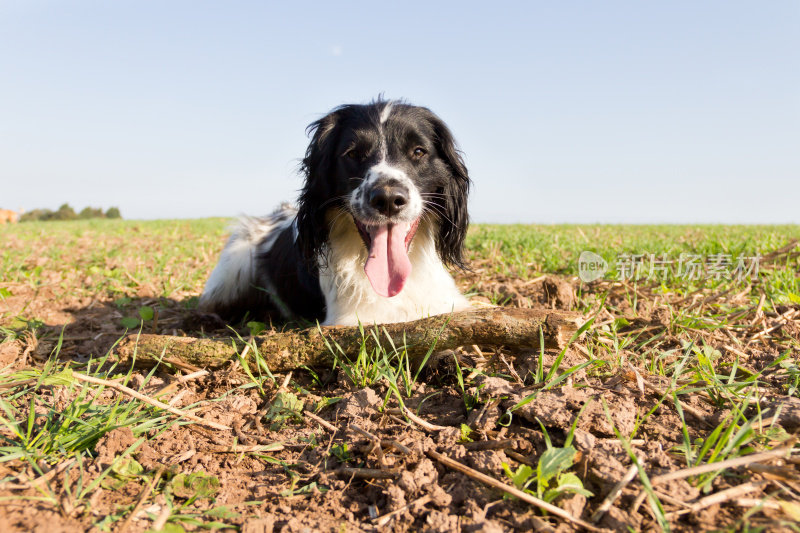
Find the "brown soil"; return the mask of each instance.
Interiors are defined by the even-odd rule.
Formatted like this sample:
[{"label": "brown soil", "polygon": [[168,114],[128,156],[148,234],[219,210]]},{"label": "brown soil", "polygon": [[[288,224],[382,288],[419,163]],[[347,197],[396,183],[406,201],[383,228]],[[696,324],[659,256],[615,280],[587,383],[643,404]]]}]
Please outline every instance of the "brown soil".
[{"label": "brown soil", "polygon": [[[674,407],[653,390],[640,388],[636,371],[663,390],[670,386],[636,362],[635,371],[611,364],[596,372],[580,371],[554,389],[543,391],[509,417],[506,410],[535,390],[526,376],[535,369],[538,347],[514,353],[494,347],[474,346],[436,355],[405,404],[414,413],[437,428],[429,430],[390,412],[399,406],[392,399],[384,410],[385,382],[364,388],[353,387],[341,372],[320,371],[321,387],[304,371],[293,372],[289,387],[309,406],[325,398],[341,398],[317,413],[331,428],[305,416],[270,425],[264,416],[280,392],[284,374],[262,396],[256,388],[235,389],[248,381],[237,362],[204,377],[179,384],[163,399],[180,408],[201,401],[198,416],[233,427],[231,433],[178,423],[161,433],[134,435],[130,427],[111,429],[95,445],[93,455],[81,464],[84,488],[142,435],[147,438],[132,455],[146,473],[117,488],[100,486],[81,501],[73,501],[79,470],[72,466],[54,474],[47,483],[61,503],[41,502],[42,491],[29,482],[39,475],[19,459],[0,463],[0,531],[97,531],[104,517],[119,515],[108,527],[118,531],[140,498],[139,512],[126,523],[127,531],[147,531],[168,508],[163,486],[177,474],[201,472],[217,477],[220,487],[212,499],[200,499],[183,511],[208,525],[214,518],[202,512],[224,506],[229,513],[217,521],[245,532],[388,531],[470,532],[572,531],[568,523],[439,464],[425,454],[432,449],[508,484],[502,463],[515,469],[522,463],[535,465],[546,447],[543,425],[554,446],[562,445],[580,410],[574,442],[580,457],[574,470],[594,497],[566,496],[555,502],[573,516],[587,521],[632,463],[614,432],[629,435],[643,414],[654,410],[638,433],[633,449],[650,477],[686,468],[683,458],[672,451],[683,442],[680,419]],[[224,324],[186,309],[182,300],[192,293],[176,294],[174,300],[157,298],[153,287],[142,286],[125,309],[116,306],[110,296],[93,294],[91,273],[44,271],[44,286],[8,285],[13,295],[0,304],[7,327],[19,313],[42,321],[37,334],[0,344],[0,366],[16,369],[39,365],[48,357],[62,328],[65,336],[60,356],[77,361],[104,354],[124,332],[118,321],[124,313],[143,305],[158,307],[158,323],[146,326],[155,333],[175,334],[225,333]],[[575,303],[576,280],[551,277],[532,281],[480,277],[480,269],[459,281],[489,294],[502,294],[505,305],[570,309]],[[737,526],[748,510],[731,500],[686,514],[681,510],[703,496],[688,480],[682,479],[656,485],[674,531],[695,531]],[[658,526],[637,478],[627,486],[596,526],[609,530],[657,530]],[[652,328],[647,335],[663,334],[659,350],[680,346],[680,335],[668,329],[669,319],[655,300],[644,298],[634,313],[621,290],[615,292],[609,303],[630,319],[629,328]],[[691,439],[706,437],[725,414],[699,396],[686,403],[693,409],[686,415]],[[715,493],[750,481],[775,479],[763,471],[741,468],[717,477],[710,490]],[[775,422],[791,433],[800,427],[800,400],[787,401],[777,387],[766,398],[785,407]],[[750,345],[740,363],[756,371],[766,367],[779,353],[768,341]],[[767,508],[751,516],[749,524],[779,531],[780,511]],[[779,485],[798,495],[797,464],[768,463],[784,472]],[[491,376],[473,376],[464,395],[457,385],[455,357],[463,368],[476,368]],[[159,370],[141,391],[149,395],[175,380],[174,373]],[[249,446],[283,443],[282,450],[257,453],[229,453],[234,444]],[[569,350],[561,364],[564,369],[587,360],[580,343]],[[48,386],[39,401],[66,403],[62,388]],[[778,492],[778,484],[766,483],[746,497],[759,498]],[[136,389],[145,382],[144,371],[137,371],[128,385]],[[114,401],[119,395],[107,389],[96,401]],[[143,494],[156,471],[162,474],[154,489]],[[462,424],[471,426],[470,442],[462,442]],[[785,333],[798,338],[797,324],[790,322]],[[546,351],[547,369],[558,353]],[[182,523],[187,530],[199,529],[195,522]],[[464,398],[478,398],[468,410]],[[59,465],[41,465],[44,472]]]}]

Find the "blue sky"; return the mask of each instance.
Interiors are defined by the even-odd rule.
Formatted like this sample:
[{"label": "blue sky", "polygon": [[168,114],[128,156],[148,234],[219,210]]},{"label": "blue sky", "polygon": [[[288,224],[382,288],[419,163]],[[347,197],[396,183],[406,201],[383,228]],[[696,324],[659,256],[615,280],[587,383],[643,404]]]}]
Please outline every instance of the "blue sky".
[{"label": "blue sky", "polygon": [[293,199],[302,182],[295,169],[306,145],[305,126],[338,104],[369,101],[380,93],[430,107],[450,125],[460,144],[475,184],[470,210],[476,222],[800,223],[800,5],[797,1],[557,2],[400,2],[88,1],[0,0],[0,208],[119,206],[125,218],[177,218],[266,213],[281,201]]}]

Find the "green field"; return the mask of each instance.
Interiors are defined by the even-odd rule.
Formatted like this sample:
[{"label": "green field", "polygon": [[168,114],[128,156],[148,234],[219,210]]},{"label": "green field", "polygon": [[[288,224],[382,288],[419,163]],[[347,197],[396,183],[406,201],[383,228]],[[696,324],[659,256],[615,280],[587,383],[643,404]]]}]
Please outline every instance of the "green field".
[{"label": "green field", "polygon": [[[274,374],[254,348],[220,370],[181,381],[192,370],[168,365],[144,369],[114,364],[114,344],[130,332],[247,339],[254,329],[281,330],[295,325],[235,323],[232,329],[197,320],[196,301],[223,245],[228,219],[197,220],[28,222],[0,228],[0,525],[7,531],[34,529],[44,521],[74,529],[137,530],[249,529],[266,515],[279,527],[337,531],[372,530],[381,518],[371,517],[370,504],[397,530],[419,530],[437,516],[464,516],[463,526],[490,520],[516,532],[564,520],[477,483],[466,500],[456,496],[453,487],[466,482],[441,468],[433,481],[453,502],[392,477],[335,481],[343,468],[418,472],[426,459],[401,453],[385,442],[426,442],[443,454],[463,446],[463,462],[588,521],[632,464],[634,474],[597,524],[635,530],[798,530],[800,487],[797,434],[800,429],[800,226],[472,225],[467,241],[471,270],[454,274],[460,286],[474,301],[509,307],[538,307],[581,312],[586,326],[584,334],[562,350],[508,350],[501,346],[469,346],[431,357],[430,366],[418,374],[403,357],[403,347],[385,343],[373,350],[337,354],[337,369],[297,369],[288,374]],[[109,386],[114,382],[236,430],[222,434]],[[598,281],[580,281],[578,257],[587,250],[601,256],[610,268]],[[372,412],[342,419],[338,409],[367,388],[380,399]],[[435,433],[403,420],[404,407],[452,432]],[[355,422],[384,444],[385,452],[365,451],[364,436],[344,427]],[[390,510],[423,498],[423,503],[393,516]],[[317,424],[316,415],[340,429],[333,434]],[[640,268],[620,277],[634,255]],[[492,508],[483,518],[470,514],[472,508]],[[662,261],[660,270],[648,271],[652,259]],[[739,258],[750,271],[735,271]],[[452,407],[445,416],[433,404]],[[190,452],[195,458],[167,460]]]}]

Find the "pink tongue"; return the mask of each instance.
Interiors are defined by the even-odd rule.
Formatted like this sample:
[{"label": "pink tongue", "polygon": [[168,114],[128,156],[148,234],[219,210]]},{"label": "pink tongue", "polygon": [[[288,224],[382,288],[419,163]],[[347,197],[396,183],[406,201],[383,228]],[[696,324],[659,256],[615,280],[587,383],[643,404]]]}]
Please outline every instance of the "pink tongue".
[{"label": "pink tongue", "polygon": [[412,270],[412,266],[407,253],[405,240],[411,225],[407,223],[394,224],[367,228],[371,241],[369,256],[364,267],[365,272],[375,292],[384,297],[391,297],[399,294]]}]

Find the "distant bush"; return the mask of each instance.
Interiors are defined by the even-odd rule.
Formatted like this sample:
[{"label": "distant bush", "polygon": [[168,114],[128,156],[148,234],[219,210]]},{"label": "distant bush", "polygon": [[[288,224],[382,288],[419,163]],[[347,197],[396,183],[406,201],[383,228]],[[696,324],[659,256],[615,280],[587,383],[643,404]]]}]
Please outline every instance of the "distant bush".
[{"label": "distant bush", "polygon": [[98,218],[102,218],[105,216],[103,210],[99,208],[86,207],[82,209],[78,215],[78,218],[83,219]]},{"label": "distant bush", "polygon": [[110,207],[105,213],[101,208],[85,207],[78,214],[67,202],[54,211],[46,208],[36,209],[23,213],[20,218],[20,222],[29,221],[73,220],[78,219],[107,218],[122,218],[120,211],[117,207]]},{"label": "distant bush", "polygon": [[65,203],[60,206],[58,210],[54,213],[53,218],[57,220],[73,220],[77,218],[77,215],[74,210],[69,204]]},{"label": "distant bush", "polygon": [[20,222],[42,220],[48,220],[52,217],[53,211],[46,209],[35,209],[33,210],[24,212],[19,219]]}]

